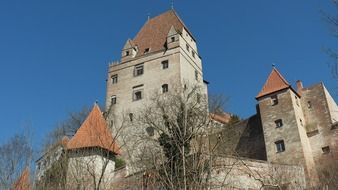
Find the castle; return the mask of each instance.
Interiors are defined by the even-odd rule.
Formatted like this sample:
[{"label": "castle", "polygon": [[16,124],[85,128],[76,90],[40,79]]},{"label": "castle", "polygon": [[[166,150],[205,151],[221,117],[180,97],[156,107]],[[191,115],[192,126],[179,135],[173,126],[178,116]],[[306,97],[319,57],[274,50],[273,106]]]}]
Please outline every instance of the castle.
[{"label": "castle", "polygon": [[[330,163],[337,158],[338,140],[337,128],[338,124],[338,111],[336,103],[322,83],[305,88],[301,81],[297,81],[297,90],[292,86],[274,66],[263,87],[256,97],[257,103],[257,114],[237,125],[245,125],[243,131],[255,131],[254,135],[246,138],[241,138],[238,143],[238,148],[245,152],[244,156],[252,159],[265,160],[270,163],[278,164],[299,165],[304,167],[307,184],[314,186],[319,180],[318,172],[325,168],[325,163]],[[109,65],[108,72],[106,103],[106,109],[114,108],[114,113],[129,113],[130,118],[144,104],[149,101],[150,96],[157,92],[165,92],[177,87],[184,88],[188,85],[195,84],[203,87],[201,95],[207,97],[207,81],[203,79],[202,61],[197,49],[197,43],[192,34],[175,12],[170,10],[147,21],[133,40],[128,39],[122,49],[121,60]],[[113,122],[118,123],[118,119]]]},{"label": "castle", "polygon": [[[321,173],[331,167],[338,159],[338,107],[322,82],[309,87],[303,87],[302,82],[297,80],[297,90],[293,87],[274,66],[261,90],[256,97],[257,103],[257,113],[247,119],[241,121],[232,126],[236,131],[237,136],[233,138],[234,144],[234,149],[244,161],[245,170],[255,171],[282,170],[290,171],[284,183],[301,183],[301,188],[317,186],[324,177]],[[113,147],[103,146],[101,142],[94,145],[84,143],[87,135],[92,135],[81,131],[87,131],[91,127],[99,127],[104,132],[109,125],[112,134],[116,134],[119,128],[125,121],[132,122],[137,116],[138,110],[143,108],[147,104],[151,102],[151,97],[155,94],[163,94],[175,89],[184,89],[194,86],[199,86],[198,97],[208,99],[208,83],[203,76],[202,61],[197,49],[197,43],[195,38],[174,10],[170,10],[148,20],[137,34],[135,38],[127,40],[121,52],[121,60],[109,65],[107,78],[106,109],[108,126],[103,127],[102,118],[100,119],[101,124],[85,124],[71,140],[64,145],[70,150],[84,149],[88,152],[88,147],[100,147],[105,150],[109,150]],[[122,156],[126,157],[127,165],[135,161],[132,154],[124,152],[124,148],[133,148],[138,152],[138,144],[133,143],[133,133],[144,128],[140,127],[131,129],[124,133],[126,138],[117,140],[126,145],[122,148]],[[238,184],[237,188],[254,189],[258,187],[255,180],[249,181],[255,174],[243,174],[243,165],[237,167],[235,175],[240,177],[230,180],[237,181],[246,181],[247,187]],[[228,128],[222,125],[230,119],[220,115],[214,115],[212,118],[223,127],[217,134],[228,134]],[[96,106],[92,111],[96,118],[100,118],[100,112]],[[224,175],[224,170],[212,172],[215,177]],[[231,158],[217,160],[220,164],[231,161]],[[120,153],[115,148],[110,151],[113,157]],[[219,152],[226,152],[222,145],[218,145]],[[107,142],[114,142],[110,135]],[[128,168],[129,174],[134,172],[132,168]],[[87,158],[94,153],[86,153]],[[74,150],[72,156],[77,157]]]}]

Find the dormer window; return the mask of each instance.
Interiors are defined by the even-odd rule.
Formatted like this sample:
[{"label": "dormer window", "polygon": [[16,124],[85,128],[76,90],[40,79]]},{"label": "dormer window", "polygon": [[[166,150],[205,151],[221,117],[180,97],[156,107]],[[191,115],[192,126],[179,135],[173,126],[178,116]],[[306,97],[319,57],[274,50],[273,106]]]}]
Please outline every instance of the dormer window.
[{"label": "dormer window", "polygon": [[144,54],[145,54],[149,53],[150,49],[151,48],[147,48],[144,50]]},{"label": "dormer window", "polygon": [[125,55],[128,56],[130,55],[130,51],[126,51]]},{"label": "dormer window", "polygon": [[175,42],[175,37],[171,37],[171,42]]}]

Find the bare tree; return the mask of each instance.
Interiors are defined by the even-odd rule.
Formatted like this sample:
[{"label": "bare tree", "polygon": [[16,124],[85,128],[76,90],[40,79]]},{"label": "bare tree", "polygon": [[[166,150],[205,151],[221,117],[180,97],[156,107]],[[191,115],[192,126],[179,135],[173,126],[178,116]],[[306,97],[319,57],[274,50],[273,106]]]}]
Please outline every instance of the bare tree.
[{"label": "bare tree", "polygon": [[[51,134],[56,139],[60,139],[62,135],[69,134],[65,131],[72,131],[73,128],[75,136],[70,138],[76,138],[76,132],[82,124],[87,126],[86,130],[81,130],[81,140],[95,138],[95,143],[93,146],[83,147],[77,147],[73,148],[70,144],[72,139],[63,138],[51,146],[49,146],[44,155],[38,164],[38,168],[42,165],[41,172],[36,187],[38,189],[51,189],[55,190],[61,189],[87,189],[100,190],[111,189],[111,180],[114,175],[116,165],[115,163],[121,159],[117,159],[115,151],[118,151],[116,144],[116,137],[118,134],[113,135],[109,130],[103,127],[104,126],[106,122],[98,108],[94,107],[93,110],[88,117],[87,110],[72,114],[69,120],[55,130],[57,132]],[[58,129],[62,129],[60,134]],[[101,126],[100,130],[96,128]],[[108,132],[103,134],[102,132]]]},{"label": "bare tree", "polygon": [[[325,21],[329,24],[329,29],[333,37],[338,38],[338,17],[337,13],[338,9],[338,1],[336,0],[331,0],[332,5],[334,10],[332,13],[328,11],[321,11],[322,15],[323,16]],[[336,80],[338,80],[338,55],[337,50],[336,50],[332,48],[328,48],[325,50],[332,60],[332,61],[330,65],[332,70],[332,73]]]},{"label": "bare tree", "polygon": [[0,145],[0,189],[9,189],[13,184],[17,180],[24,170],[25,168],[29,167],[32,160],[33,150],[30,143],[27,135],[23,134],[17,134],[2,145]]}]

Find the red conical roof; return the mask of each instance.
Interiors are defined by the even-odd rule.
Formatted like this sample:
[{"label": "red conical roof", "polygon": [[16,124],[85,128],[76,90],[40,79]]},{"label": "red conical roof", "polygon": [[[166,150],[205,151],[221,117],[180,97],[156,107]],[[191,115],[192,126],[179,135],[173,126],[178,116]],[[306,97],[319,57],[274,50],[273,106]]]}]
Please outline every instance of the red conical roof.
[{"label": "red conical roof", "polygon": [[290,87],[290,85],[285,79],[274,66],[269,76],[262,89],[256,97],[257,98],[279,91]]},{"label": "red conical roof", "polygon": [[83,123],[74,136],[67,144],[67,149],[77,149],[93,147],[99,147],[110,151],[116,154],[120,154],[120,150],[114,141],[111,131],[109,130],[106,122],[98,105],[96,103],[95,105],[84,122]]}]

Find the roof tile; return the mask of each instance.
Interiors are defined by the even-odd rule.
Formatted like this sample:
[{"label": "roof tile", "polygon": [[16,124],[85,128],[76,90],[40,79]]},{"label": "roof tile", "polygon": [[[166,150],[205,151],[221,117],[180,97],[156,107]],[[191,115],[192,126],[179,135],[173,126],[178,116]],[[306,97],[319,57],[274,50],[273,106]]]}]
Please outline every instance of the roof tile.
[{"label": "roof tile", "polygon": [[76,149],[92,147],[99,147],[110,151],[116,154],[120,154],[120,149],[114,141],[111,131],[110,131],[99,107],[95,104],[92,110],[84,122],[78,130],[72,139],[67,143],[67,149]]},{"label": "roof tile", "polygon": [[147,21],[141,29],[136,36],[133,41],[138,48],[138,52],[137,56],[143,55],[145,49],[149,48],[149,53],[152,52],[161,51],[159,50],[164,50],[168,32],[173,25],[175,29],[182,33],[184,27],[185,28],[191,36],[191,34],[180,18],[178,16],[174,10],[170,10],[166,12]]},{"label": "roof tile", "polygon": [[266,95],[288,88],[290,88],[290,85],[285,79],[274,66],[269,76],[262,89],[256,97],[256,99],[257,99]]}]

